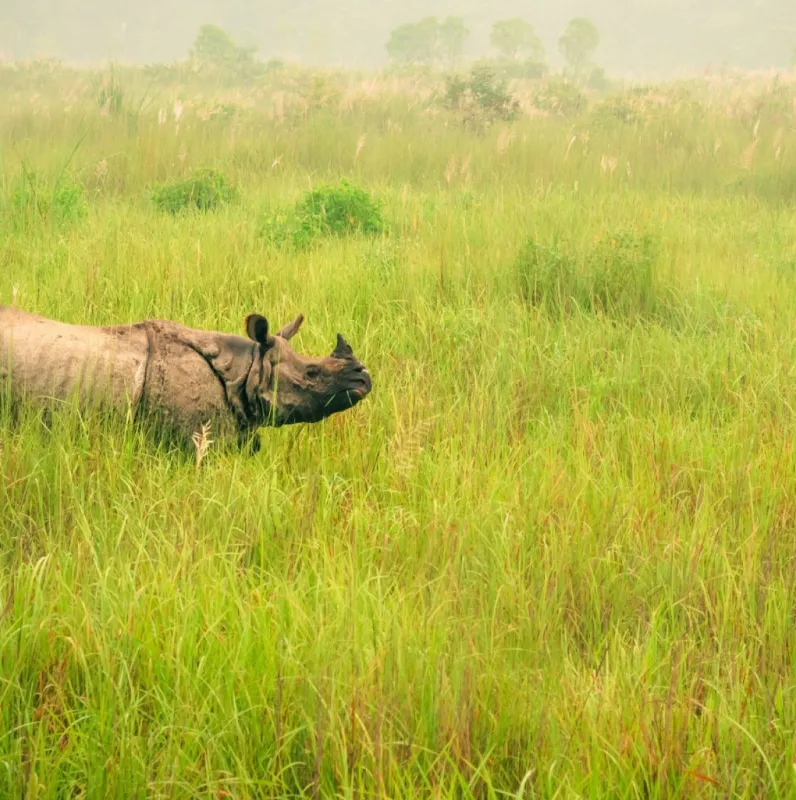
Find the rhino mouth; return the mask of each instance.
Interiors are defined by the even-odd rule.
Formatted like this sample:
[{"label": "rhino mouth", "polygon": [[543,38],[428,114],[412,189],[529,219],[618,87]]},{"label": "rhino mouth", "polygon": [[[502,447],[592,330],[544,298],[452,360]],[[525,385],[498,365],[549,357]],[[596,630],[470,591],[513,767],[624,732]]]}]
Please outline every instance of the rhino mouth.
[{"label": "rhino mouth", "polygon": [[355,405],[367,396],[371,390],[371,385],[369,379],[366,384],[365,382],[358,386],[338,392],[330,396],[323,409],[323,416],[328,416],[339,411],[347,410]]},{"label": "rhino mouth", "polygon": [[371,377],[365,369],[359,370],[355,381],[351,380],[347,388],[329,394],[316,405],[310,406],[295,406],[285,409],[275,422],[276,427],[301,423],[311,423],[318,422],[334,414],[348,410],[357,404],[369,394],[372,388]]},{"label": "rhino mouth", "polygon": [[323,405],[323,411],[322,416],[328,416],[339,411],[348,410],[369,394],[372,388],[372,381],[369,373],[361,364],[355,362],[347,373],[345,388],[330,394]]},{"label": "rhino mouth", "polygon": [[366,369],[362,368],[358,373],[357,385],[353,389],[349,390],[360,400],[362,399],[370,393],[372,389],[372,381],[370,375]]}]

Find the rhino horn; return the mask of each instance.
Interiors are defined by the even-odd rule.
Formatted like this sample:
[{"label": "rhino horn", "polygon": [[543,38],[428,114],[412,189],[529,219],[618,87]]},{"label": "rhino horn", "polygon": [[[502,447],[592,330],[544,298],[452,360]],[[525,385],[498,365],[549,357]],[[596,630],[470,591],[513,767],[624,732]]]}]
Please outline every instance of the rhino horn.
[{"label": "rhino horn", "polygon": [[345,359],[353,359],[354,355],[351,347],[339,332],[337,335],[337,345],[332,354],[332,358]]}]

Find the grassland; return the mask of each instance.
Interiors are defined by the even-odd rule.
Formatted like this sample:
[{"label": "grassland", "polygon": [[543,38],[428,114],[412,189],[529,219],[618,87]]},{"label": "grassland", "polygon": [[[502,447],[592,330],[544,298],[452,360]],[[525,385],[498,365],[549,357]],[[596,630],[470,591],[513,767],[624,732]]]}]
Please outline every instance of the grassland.
[{"label": "grassland", "polygon": [[[244,314],[258,309],[278,325],[303,311],[309,319],[295,347],[325,355],[341,330],[373,374],[375,391],[357,408],[317,426],[263,432],[263,452],[253,459],[213,448],[200,466],[147,440],[132,424],[105,424],[64,413],[45,429],[33,414],[0,417],[0,795],[35,797],[768,797],[796,797],[796,214],[796,81],[768,76],[706,78],[611,99],[595,97],[576,114],[534,112],[534,85],[515,85],[523,116],[475,132],[435,101],[435,78],[281,72],[252,87],[219,86],[173,71],[95,76],[37,65],[0,71],[0,301],[67,321],[104,325],[161,316],[199,327],[239,332]],[[263,220],[289,209],[308,188],[346,176],[382,201],[388,234],[317,239],[302,250],[262,238]],[[212,213],[162,213],[151,203],[151,187],[207,166],[220,169],[241,190],[238,200]]]}]

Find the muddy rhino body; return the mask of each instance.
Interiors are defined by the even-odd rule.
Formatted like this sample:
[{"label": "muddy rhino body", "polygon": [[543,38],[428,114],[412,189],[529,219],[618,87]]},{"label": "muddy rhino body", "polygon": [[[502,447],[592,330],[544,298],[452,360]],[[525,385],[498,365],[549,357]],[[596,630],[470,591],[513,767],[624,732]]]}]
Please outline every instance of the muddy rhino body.
[{"label": "muddy rhino body", "polygon": [[242,440],[260,426],[313,422],[354,405],[370,391],[370,377],[341,336],[331,357],[310,360],[295,353],[287,343],[300,327],[302,316],[272,337],[265,317],[250,315],[245,322],[249,338],[225,333],[196,330],[171,321],[151,320],[128,325],[105,327],[79,326],[51,320],[19,309],[0,306],[0,382],[13,399],[35,399],[58,403],[76,397],[82,407],[108,407],[124,413],[130,410],[158,422],[170,432],[187,439],[209,421],[215,437],[235,434]]}]

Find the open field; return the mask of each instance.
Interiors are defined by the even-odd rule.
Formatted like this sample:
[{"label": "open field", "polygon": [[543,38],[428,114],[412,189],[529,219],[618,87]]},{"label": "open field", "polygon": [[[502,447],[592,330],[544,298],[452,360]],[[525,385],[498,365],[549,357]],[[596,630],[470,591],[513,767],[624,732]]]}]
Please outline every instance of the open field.
[{"label": "open field", "polygon": [[[432,77],[278,72],[254,87],[206,85],[192,75],[125,71],[98,76],[35,66],[0,70],[0,302],[67,321],[106,325],[156,317],[234,333],[255,309],[279,326],[303,311],[308,319],[294,347],[312,356],[329,353],[340,330],[373,375],[374,392],[354,409],[319,425],[262,431],[262,451],[254,459],[212,447],[198,470],[192,457],[161,450],[136,429],[64,413],[46,429],[32,412],[15,421],[0,407],[0,796],[201,797],[795,797],[796,782],[796,77],[708,77],[614,100],[591,96],[580,110],[538,112],[534,84],[516,84],[521,118],[474,130],[435,100]],[[345,176],[382,201],[386,234],[316,238],[301,248],[263,235],[310,188]],[[219,168],[239,189],[239,198],[213,212],[164,213],[151,203],[151,187],[203,167]]]}]

